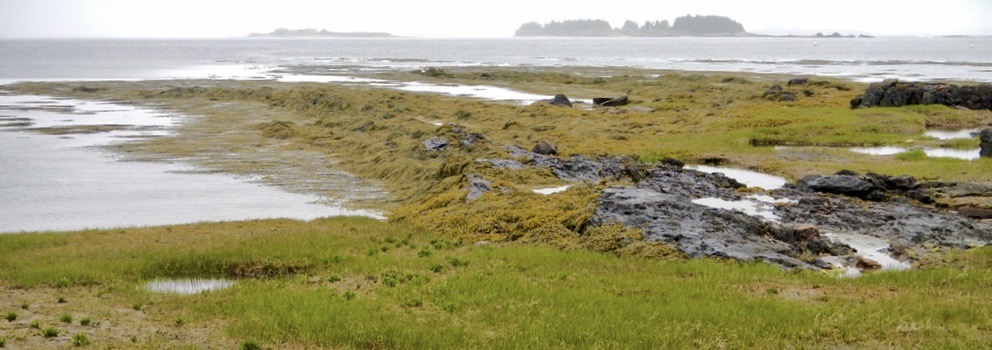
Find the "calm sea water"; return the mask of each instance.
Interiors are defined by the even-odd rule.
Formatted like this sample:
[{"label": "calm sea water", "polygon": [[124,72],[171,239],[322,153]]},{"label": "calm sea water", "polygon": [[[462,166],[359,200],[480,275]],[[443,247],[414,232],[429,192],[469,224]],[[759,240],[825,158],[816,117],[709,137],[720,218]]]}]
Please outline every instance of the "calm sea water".
[{"label": "calm sea water", "polygon": [[608,66],[709,71],[739,71],[838,76],[865,81],[899,78],[914,80],[947,79],[992,82],[992,37],[881,37],[871,38],[569,38],[451,39],[371,38],[176,40],[0,40],[0,82],[13,80],[94,79],[132,79],[200,77],[263,77],[267,71],[279,66],[318,65],[336,67],[343,74],[360,69],[402,69],[436,66],[500,65],[507,66]]},{"label": "calm sea water", "polygon": [[[403,38],[171,40],[0,40],[0,85],[18,81],[57,80],[124,80],[202,78],[268,79],[378,84],[409,90],[471,95],[482,98],[528,101],[543,97],[490,87],[458,87],[355,79],[348,77],[358,71],[424,68],[428,66],[475,66],[542,67],[599,66],[702,71],[732,71],[834,76],[863,81],[877,81],[890,78],[909,80],[954,80],[992,82],[992,37],[929,38],[816,39],[810,38],[621,38],[431,39]],[[0,95],[0,233],[27,230],[63,230],[272,217],[311,218],[332,215],[376,215],[317,204],[329,199],[291,194],[223,175],[202,174],[181,165],[121,161],[93,147],[134,138],[164,136],[177,119],[151,117],[157,112],[99,103],[94,111],[92,102]],[[58,137],[23,130],[25,122],[37,126],[93,125],[111,123],[135,126],[132,130]],[[337,76],[287,76],[276,71],[292,66],[319,66],[321,72]]]}]

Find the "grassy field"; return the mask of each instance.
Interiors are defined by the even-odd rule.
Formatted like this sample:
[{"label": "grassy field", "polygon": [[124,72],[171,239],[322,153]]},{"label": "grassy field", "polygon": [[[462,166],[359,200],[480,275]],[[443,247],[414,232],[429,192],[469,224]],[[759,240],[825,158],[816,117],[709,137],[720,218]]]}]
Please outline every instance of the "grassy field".
[{"label": "grassy field", "polygon": [[[992,249],[956,251],[908,272],[871,274],[855,279],[842,279],[820,272],[786,271],[769,265],[706,260],[648,259],[530,244],[464,244],[408,225],[357,218],[341,218],[302,222],[279,220],[174,226],[154,228],[0,236],[1,313],[17,313],[16,321],[0,321],[0,328],[9,348],[70,346],[72,334],[86,334],[95,348],[233,348],[249,340],[266,348],[734,348],[911,348],[982,348],[992,340]],[[232,288],[195,295],[154,294],[141,288],[144,282],[157,278],[223,277],[237,282]],[[62,335],[46,339],[43,333],[48,327],[59,327]],[[76,318],[63,323],[63,314]]]},{"label": "grassy field", "polygon": [[[596,69],[517,71],[469,67],[440,73],[394,72],[380,78],[499,86],[543,94],[565,93],[574,98],[628,95],[635,106],[651,109],[563,108],[542,104],[526,106],[357,86],[259,81],[184,81],[25,83],[11,87],[17,92],[136,103],[193,116],[169,137],[115,145],[113,150],[137,159],[180,160],[228,173],[254,175],[290,190],[337,197],[357,188],[377,188],[349,205],[387,211],[390,222],[344,217],[306,222],[275,220],[61,233],[0,235],[0,316],[0,343],[9,348],[66,347],[86,341],[99,348],[344,348],[979,348],[992,342],[992,249],[941,252],[906,272],[868,274],[858,279],[841,279],[825,273],[782,270],[767,264],[684,259],[668,245],[643,241],[638,229],[588,226],[601,190],[616,182],[578,184],[555,196],[536,195],[530,189],[564,185],[546,169],[503,170],[477,164],[477,158],[509,158],[505,144],[529,149],[540,140],[554,142],[562,155],[627,156],[645,164],[669,157],[692,163],[716,163],[795,178],[847,169],[938,180],[992,182],[991,162],[929,158],[919,150],[889,157],[851,153],[846,146],[875,146],[976,148],[976,141],[942,141],[921,136],[927,128],[955,129],[990,125],[992,113],[933,106],[850,110],[848,101],[865,90],[862,84],[824,79],[794,89],[798,101],[772,101],[763,96],[770,86],[787,82],[784,76]],[[231,289],[190,296],[155,294],[142,289],[145,282],[163,278],[224,278],[237,281]],[[486,140],[431,153],[421,143],[431,137],[462,138],[467,133],[482,133]],[[497,190],[466,202],[466,175],[484,176]],[[329,184],[320,176],[338,168],[357,176],[343,184]]]}]

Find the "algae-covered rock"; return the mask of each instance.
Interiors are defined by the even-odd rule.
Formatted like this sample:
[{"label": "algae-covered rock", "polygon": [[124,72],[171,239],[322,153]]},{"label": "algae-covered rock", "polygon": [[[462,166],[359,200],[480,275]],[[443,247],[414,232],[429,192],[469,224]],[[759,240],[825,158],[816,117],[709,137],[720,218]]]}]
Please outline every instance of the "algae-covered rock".
[{"label": "algae-covered rock", "polygon": [[559,106],[572,107],[572,103],[571,102],[567,97],[566,95],[562,94],[557,94],[548,102],[552,105]]}]

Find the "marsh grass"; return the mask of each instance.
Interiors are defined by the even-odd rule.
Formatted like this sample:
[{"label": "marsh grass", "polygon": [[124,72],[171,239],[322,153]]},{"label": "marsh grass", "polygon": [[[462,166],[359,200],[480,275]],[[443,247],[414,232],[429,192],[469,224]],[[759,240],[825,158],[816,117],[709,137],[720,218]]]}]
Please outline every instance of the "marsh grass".
[{"label": "marsh grass", "polygon": [[[856,279],[840,279],[825,273],[783,270],[771,265],[710,260],[652,259],[578,249],[566,250],[547,244],[505,244],[463,245],[403,223],[388,223],[362,218],[338,218],[306,222],[276,220],[188,225],[157,228],[0,236],[0,247],[16,246],[0,256],[0,264],[19,268],[0,271],[2,282],[27,288],[43,288],[57,276],[80,276],[80,281],[131,290],[149,277],[240,277],[238,287],[194,296],[157,295],[148,316],[171,321],[193,316],[199,324],[217,324],[231,339],[252,339],[279,347],[383,348],[683,348],[687,347],[778,348],[797,346],[822,347],[972,347],[987,343],[992,320],[992,291],[987,280],[992,270],[992,248],[958,251],[922,262],[920,269],[896,273],[871,273]],[[312,262],[305,270],[254,277],[228,272],[213,276],[214,264],[230,266],[261,260],[280,266],[297,264],[301,256]],[[207,266],[199,276],[160,262],[184,260],[188,266]],[[614,246],[624,230],[615,227],[596,242]],[[365,250],[405,242],[402,247],[370,256]],[[432,255],[422,258],[414,246],[431,247]],[[60,259],[60,269],[52,270],[47,256]],[[120,304],[109,301],[103,307],[114,310]]]}]

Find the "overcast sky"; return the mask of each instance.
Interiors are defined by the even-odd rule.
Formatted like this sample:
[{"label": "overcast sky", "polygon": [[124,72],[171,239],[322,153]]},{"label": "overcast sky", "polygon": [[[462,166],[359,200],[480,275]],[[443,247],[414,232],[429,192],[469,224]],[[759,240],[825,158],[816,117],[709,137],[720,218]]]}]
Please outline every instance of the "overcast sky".
[{"label": "overcast sky", "polygon": [[240,37],[253,32],[270,32],[276,28],[312,28],[333,31],[381,31],[403,36],[442,37],[510,37],[523,22],[574,19],[605,19],[618,28],[627,18],[642,24],[646,20],[670,20],[685,14],[716,15],[727,16],[742,23],[749,32],[772,34],[812,34],[818,31],[881,35],[992,35],[992,0],[827,0],[807,1],[785,0],[739,0],[629,1],[625,0],[601,1],[578,0],[566,1],[506,0],[490,2],[426,0],[417,1],[373,0],[345,1],[280,0],[263,1],[246,0],[0,0],[0,37],[12,38],[67,37],[153,37],[204,38]]}]

